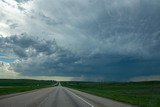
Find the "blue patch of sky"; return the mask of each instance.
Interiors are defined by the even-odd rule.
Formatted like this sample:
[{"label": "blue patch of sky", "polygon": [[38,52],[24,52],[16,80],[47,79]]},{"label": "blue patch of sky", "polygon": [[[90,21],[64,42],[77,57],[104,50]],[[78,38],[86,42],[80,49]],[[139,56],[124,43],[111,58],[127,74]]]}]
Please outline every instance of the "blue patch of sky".
[{"label": "blue patch of sky", "polygon": [[8,58],[0,57],[0,61],[3,62],[10,63],[15,61],[17,59],[13,58]]},{"label": "blue patch of sky", "polygon": [[17,59],[13,58],[7,58],[4,53],[0,52],[0,62],[4,62],[9,63],[13,62]]},{"label": "blue patch of sky", "polygon": [[0,51],[0,56],[5,56],[3,52],[2,54]]}]

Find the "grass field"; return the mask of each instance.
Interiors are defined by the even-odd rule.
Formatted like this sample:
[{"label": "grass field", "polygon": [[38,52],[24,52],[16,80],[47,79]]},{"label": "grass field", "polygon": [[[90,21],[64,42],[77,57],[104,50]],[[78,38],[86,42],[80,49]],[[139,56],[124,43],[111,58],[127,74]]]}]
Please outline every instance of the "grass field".
[{"label": "grass field", "polygon": [[49,80],[51,81],[42,80],[38,80],[24,79],[0,79],[0,95],[15,93],[20,92],[28,91],[41,88],[49,87],[53,86],[56,82],[57,81],[53,81]]},{"label": "grass field", "polygon": [[141,107],[160,107],[160,81],[152,81],[150,82],[137,82],[119,83],[107,83],[89,82],[61,82],[62,86],[64,86],[76,89],[89,93],[99,96],[100,96],[112,99],[124,102],[133,104],[138,105]]}]

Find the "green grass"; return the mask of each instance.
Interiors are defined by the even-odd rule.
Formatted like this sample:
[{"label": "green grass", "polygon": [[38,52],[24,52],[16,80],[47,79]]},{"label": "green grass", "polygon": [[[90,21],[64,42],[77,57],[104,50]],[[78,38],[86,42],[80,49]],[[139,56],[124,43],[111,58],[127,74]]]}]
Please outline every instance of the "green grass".
[{"label": "green grass", "polygon": [[44,88],[53,86],[56,82],[57,81],[45,80],[39,80],[23,79],[0,79],[0,95],[10,94],[15,93],[28,91],[36,89]]},{"label": "green grass", "polygon": [[152,81],[150,82],[138,82],[120,83],[106,83],[88,82],[62,82],[61,84],[64,86],[76,89],[93,94],[95,95],[104,97],[120,101],[132,104],[138,105],[141,107],[160,107],[160,82],[156,81]]}]

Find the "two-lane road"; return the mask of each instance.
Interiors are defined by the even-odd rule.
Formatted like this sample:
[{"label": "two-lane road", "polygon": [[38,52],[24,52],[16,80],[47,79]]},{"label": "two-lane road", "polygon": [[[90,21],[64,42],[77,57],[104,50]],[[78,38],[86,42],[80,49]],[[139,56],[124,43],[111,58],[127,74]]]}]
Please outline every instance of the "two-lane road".
[{"label": "two-lane road", "polygon": [[60,86],[55,87],[42,89],[35,91],[19,95],[6,98],[0,100],[0,107],[133,107],[132,105],[126,104],[108,99],[103,98],[99,97],[89,94],[75,90],[67,88]]}]

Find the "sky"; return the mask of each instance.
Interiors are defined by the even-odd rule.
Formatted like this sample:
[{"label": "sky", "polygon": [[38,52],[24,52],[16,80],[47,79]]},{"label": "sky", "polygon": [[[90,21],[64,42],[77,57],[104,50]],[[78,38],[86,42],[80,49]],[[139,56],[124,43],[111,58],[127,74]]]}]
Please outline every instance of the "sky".
[{"label": "sky", "polygon": [[[160,16],[159,12],[160,8],[160,0],[83,0],[0,0],[0,62],[2,62],[0,70],[0,78],[26,78],[45,79],[66,80],[89,81],[131,81],[160,80]],[[11,76],[13,72],[16,76]],[[10,67],[2,67],[6,65]]]}]

